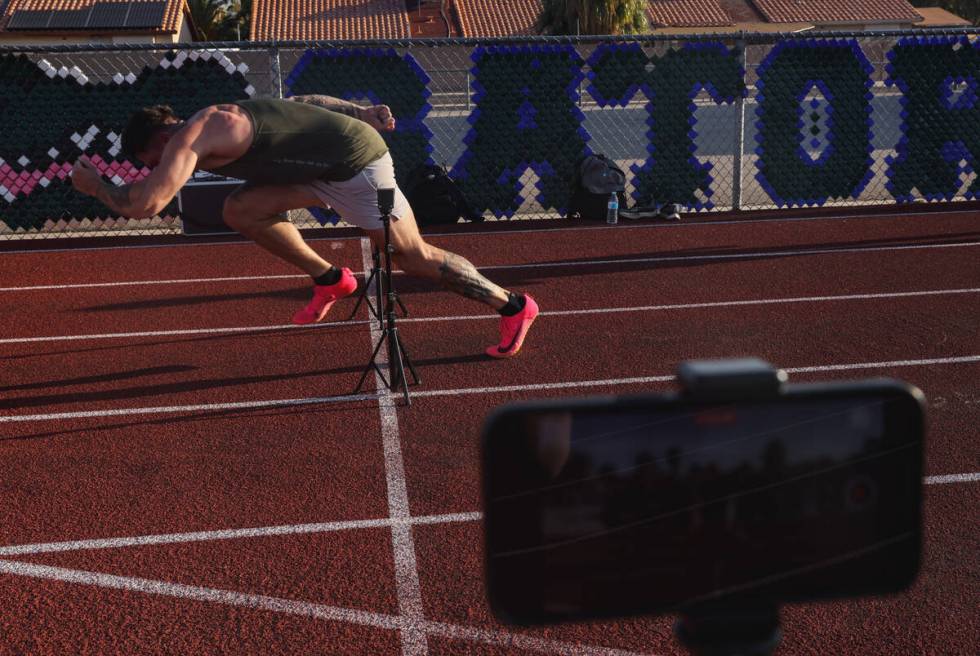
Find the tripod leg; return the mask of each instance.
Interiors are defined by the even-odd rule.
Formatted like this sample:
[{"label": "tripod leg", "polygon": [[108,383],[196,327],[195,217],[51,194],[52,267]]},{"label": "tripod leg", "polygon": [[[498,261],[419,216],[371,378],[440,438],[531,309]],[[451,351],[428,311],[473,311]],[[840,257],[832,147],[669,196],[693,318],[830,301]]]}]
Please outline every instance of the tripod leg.
[{"label": "tripod leg", "polygon": [[411,373],[415,384],[420,384],[421,381],[414,367],[410,357],[399,337],[398,341],[398,345],[405,365]]},{"label": "tripod leg", "polygon": [[365,368],[354,391],[355,394],[360,391],[368,375],[373,368],[381,379],[384,385],[390,389],[391,385],[377,364],[376,359],[382,346],[385,342],[387,337],[386,332],[382,332],[378,342],[373,352],[370,360],[368,364]]},{"label": "tripod leg", "polygon": [[375,304],[377,308],[375,315],[379,322],[379,326],[383,330],[385,326],[382,311],[384,307],[384,284],[386,279],[390,285],[390,277],[386,272],[384,276],[380,275],[384,273],[381,267],[380,252],[376,247],[373,252],[373,258],[375,265],[375,271],[379,273],[375,286]]},{"label": "tripod leg", "polygon": [[405,378],[403,352],[397,332],[395,328],[389,336],[389,371],[392,383],[390,388],[393,392],[402,391],[407,406],[411,404],[407,382]]},{"label": "tripod leg", "polygon": [[372,281],[377,277],[379,271],[376,264],[370,274],[365,280],[364,286],[352,311],[347,320],[352,320],[356,315],[362,302],[366,303],[370,311],[376,318],[380,319],[380,306],[373,305],[367,297],[368,290]]}]

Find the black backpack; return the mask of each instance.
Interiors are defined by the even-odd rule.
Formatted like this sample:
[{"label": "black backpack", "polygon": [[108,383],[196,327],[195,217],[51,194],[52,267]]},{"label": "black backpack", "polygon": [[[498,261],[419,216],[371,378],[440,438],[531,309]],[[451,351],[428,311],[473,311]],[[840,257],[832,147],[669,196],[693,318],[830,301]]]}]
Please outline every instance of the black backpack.
[{"label": "black backpack", "polygon": [[625,209],[625,173],[611,160],[600,154],[593,154],[585,157],[577,164],[571,188],[572,192],[567,213],[567,217],[578,217],[591,220],[605,220],[609,198],[612,193],[617,193],[620,210]]},{"label": "black backpack", "polygon": [[460,217],[473,221],[483,221],[483,216],[471,210],[463,194],[444,167],[432,164],[421,164],[410,172],[405,184],[405,193],[420,227],[456,223]]}]

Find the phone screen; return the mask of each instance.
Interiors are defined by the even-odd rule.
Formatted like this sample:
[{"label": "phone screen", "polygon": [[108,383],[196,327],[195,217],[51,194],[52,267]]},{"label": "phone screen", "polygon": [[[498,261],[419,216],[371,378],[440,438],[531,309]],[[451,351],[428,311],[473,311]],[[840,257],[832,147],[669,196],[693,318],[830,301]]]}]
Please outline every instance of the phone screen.
[{"label": "phone screen", "polygon": [[526,409],[497,416],[485,438],[487,561],[492,604],[507,618],[526,621],[666,611],[727,596],[755,596],[785,600],[881,592],[906,587],[917,572],[920,546],[921,426],[918,404],[902,394],[884,392],[846,397],[829,395],[723,405],[653,402]]}]

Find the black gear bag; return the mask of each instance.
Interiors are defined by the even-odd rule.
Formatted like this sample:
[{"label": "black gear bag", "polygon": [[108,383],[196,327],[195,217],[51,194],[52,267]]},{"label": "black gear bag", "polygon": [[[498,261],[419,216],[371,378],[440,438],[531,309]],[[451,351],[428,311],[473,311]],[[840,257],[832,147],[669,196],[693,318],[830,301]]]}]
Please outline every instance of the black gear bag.
[{"label": "black gear bag", "polygon": [[568,218],[578,217],[589,220],[604,221],[606,217],[609,198],[612,193],[617,193],[620,211],[626,207],[625,186],[626,174],[610,159],[601,154],[592,154],[583,158],[576,166],[567,213]]},{"label": "black gear bag", "polygon": [[405,193],[414,213],[419,227],[456,223],[462,217],[471,221],[482,221],[483,217],[471,209],[461,191],[444,167],[433,164],[421,164],[410,172],[405,183]]}]

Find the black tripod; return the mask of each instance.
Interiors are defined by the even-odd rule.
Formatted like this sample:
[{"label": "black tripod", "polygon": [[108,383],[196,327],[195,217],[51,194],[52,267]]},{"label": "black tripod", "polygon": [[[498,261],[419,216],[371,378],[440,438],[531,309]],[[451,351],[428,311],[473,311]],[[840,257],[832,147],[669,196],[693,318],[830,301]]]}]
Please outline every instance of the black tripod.
[{"label": "black tripod", "polygon": [[[390,240],[390,214],[394,204],[394,189],[378,189],[378,204],[384,229],[385,242],[384,255],[384,267],[380,267],[380,255],[377,248],[374,252],[375,265],[371,275],[366,281],[362,298],[367,299],[367,286],[371,279],[375,279],[376,285],[375,301],[378,309],[372,311],[379,320],[381,334],[370,360],[353,392],[357,394],[360,390],[372,368],[391,392],[402,391],[407,405],[411,404],[405,373],[406,366],[411,373],[416,385],[421,382],[400,339],[396,323],[396,303],[407,314],[393,287],[391,255],[393,250]],[[388,375],[377,365],[377,357],[382,347],[387,344]],[[383,300],[384,301],[384,315],[379,314]]]},{"label": "black tripod", "polygon": [[[372,265],[371,272],[365,280],[364,286],[352,311],[347,320],[352,320],[356,315],[358,310],[362,303],[366,304],[371,314],[378,320],[380,329],[384,330],[384,317],[382,313],[383,297],[383,293],[380,285],[377,283],[374,289],[375,293],[375,298],[373,303],[368,297],[371,282],[378,278],[381,272],[380,255],[379,249],[375,247],[372,252]],[[402,312],[402,316],[408,316],[408,311],[396,293],[395,300]]]}]

